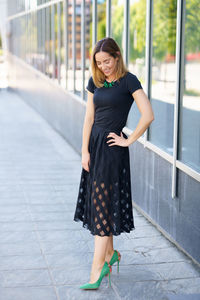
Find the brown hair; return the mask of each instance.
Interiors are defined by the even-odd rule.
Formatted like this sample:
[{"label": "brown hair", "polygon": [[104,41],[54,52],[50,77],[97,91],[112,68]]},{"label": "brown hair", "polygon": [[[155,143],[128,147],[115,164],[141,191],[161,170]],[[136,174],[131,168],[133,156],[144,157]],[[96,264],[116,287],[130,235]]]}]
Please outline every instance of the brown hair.
[{"label": "brown hair", "polygon": [[119,47],[115,40],[109,37],[107,37],[98,41],[95,46],[93,50],[92,57],[91,65],[93,81],[97,88],[98,87],[102,87],[104,82],[106,78],[104,73],[98,68],[95,57],[96,53],[101,52],[101,51],[106,52],[111,56],[115,58],[118,57],[117,66],[116,76],[117,80],[125,75],[128,71],[124,63],[122,55]]}]

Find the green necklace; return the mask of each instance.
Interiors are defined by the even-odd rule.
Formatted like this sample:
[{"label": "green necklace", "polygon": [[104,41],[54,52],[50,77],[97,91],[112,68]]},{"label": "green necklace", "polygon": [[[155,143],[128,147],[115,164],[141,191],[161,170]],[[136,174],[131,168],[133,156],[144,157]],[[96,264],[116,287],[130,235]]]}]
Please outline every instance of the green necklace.
[{"label": "green necklace", "polygon": [[105,80],[104,85],[104,87],[108,88],[113,86],[114,85],[114,81],[108,82]]}]

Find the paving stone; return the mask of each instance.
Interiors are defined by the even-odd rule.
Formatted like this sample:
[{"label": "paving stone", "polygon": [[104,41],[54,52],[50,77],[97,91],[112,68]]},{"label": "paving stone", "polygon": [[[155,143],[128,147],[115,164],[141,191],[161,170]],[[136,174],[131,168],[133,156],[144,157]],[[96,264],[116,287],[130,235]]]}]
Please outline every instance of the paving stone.
[{"label": "paving stone", "polygon": [[41,300],[56,300],[58,299],[56,295],[55,288],[50,286],[48,287],[26,287],[4,288],[0,288],[0,300],[28,300],[26,299],[32,300],[36,300],[34,299]]},{"label": "paving stone", "polygon": [[[81,254],[76,249],[75,251],[55,254],[46,254],[45,257],[46,257],[46,261],[50,269],[53,268],[57,268],[61,267],[66,269],[67,268],[72,265],[72,260],[73,262],[73,266],[77,267],[78,266],[83,267],[81,266],[85,266],[92,265],[92,260],[93,258],[91,254],[87,251],[81,251]],[[80,258],[81,255],[81,260]]]},{"label": "paving stone", "polygon": [[69,222],[62,220],[64,221],[37,221],[36,226],[37,230],[41,231],[44,230],[65,230],[63,229],[72,230],[80,230],[80,226],[79,228],[76,224],[75,226],[70,220]]},{"label": "paving stone", "polygon": [[55,243],[61,241],[69,240],[74,241],[81,240],[82,238],[81,232],[79,231],[73,231],[73,232],[70,230],[53,230],[55,231],[48,230],[50,231],[44,230],[46,231],[38,231],[38,238],[42,241],[54,241]]},{"label": "paving stone", "polygon": [[28,211],[28,205],[26,204],[20,204],[22,205],[18,204],[19,205],[13,204],[4,204],[3,206],[2,201],[1,199],[0,210],[0,215],[10,214],[15,213],[22,213],[20,214],[27,213]]},{"label": "paving stone", "polygon": [[154,264],[153,267],[161,276],[164,280],[190,278],[198,278],[200,274],[199,272],[199,268],[198,268],[193,264],[190,262],[185,262],[184,261],[180,262],[165,263],[159,264]]},{"label": "paving stone", "polygon": [[4,243],[0,244],[0,258],[1,256],[14,255],[29,255],[40,254],[41,252],[40,246],[38,242],[36,241],[32,242],[28,242],[24,241],[26,242],[10,243]]},{"label": "paving stone", "polygon": [[180,279],[174,279],[163,281],[161,282],[162,288],[163,290],[176,294],[191,294],[195,293],[196,294],[200,294],[200,277],[197,278],[193,277],[192,278]]},{"label": "paving stone", "polygon": [[140,281],[135,282],[132,284],[128,283],[125,281],[121,282],[115,283],[111,285],[115,285],[115,288],[118,295],[119,295],[120,299],[127,300],[164,300],[165,294],[165,293],[160,286],[160,282],[156,281],[144,281],[146,282]]},{"label": "paving stone", "polygon": [[188,257],[187,257],[181,252],[176,250],[178,249],[174,247],[167,247],[169,248],[157,249],[151,249],[148,251],[142,251],[144,250],[139,251],[135,250],[131,251],[125,250],[121,251],[121,256],[122,254],[121,260],[121,264],[150,264],[175,262],[184,261],[190,261]]},{"label": "paving stone", "polygon": [[102,282],[100,288],[97,290],[90,291],[84,290],[80,290],[79,287],[80,284],[72,287],[70,286],[60,286],[56,287],[57,290],[59,295],[59,299],[62,300],[78,300],[76,299],[85,300],[95,300],[120,299],[122,298],[119,298],[118,294],[116,294],[114,289],[109,287],[107,283],[106,285],[105,282]]},{"label": "paving stone", "polygon": [[[64,267],[60,268],[52,268],[51,271],[52,276],[57,286],[62,285],[72,285],[79,286],[89,281],[89,280],[91,265],[83,266],[72,265],[65,268]],[[108,281],[106,277],[104,277],[103,280],[104,283],[108,283]]]},{"label": "paving stone", "polygon": [[42,255],[40,254],[36,254],[32,255],[19,255],[1,256],[0,259],[0,269],[1,271],[8,270],[18,270],[31,269],[35,269],[46,268],[47,266]]},{"label": "paving stone", "polygon": [[14,213],[6,214],[0,214],[0,223],[7,222],[15,222],[19,221],[21,222],[25,222],[30,220],[30,216],[29,212],[24,212],[23,214],[18,212],[12,212]]},{"label": "paving stone", "polygon": [[35,224],[30,220],[27,222],[1,222],[0,225],[0,232],[11,231],[33,231],[35,228]]},{"label": "paving stone", "polygon": [[30,232],[26,231],[3,231],[5,232],[0,232],[0,245],[5,243],[6,244],[10,243],[14,244],[19,243],[26,243],[33,242],[37,241],[37,236],[35,232],[33,231]]},{"label": "paving stone", "polygon": [[[134,239],[139,237],[140,238],[146,237],[161,236],[161,234],[158,230],[151,226],[147,226],[147,228],[145,228],[145,231],[143,227],[137,227],[137,230],[135,230],[129,233],[124,233],[126,234],[128,239]],[[135,217],[135,220],[137,220],[137,217]],[[138,221],[134,222],[137,223],[137,222]]]},{"label": "paving stone", "polygon": [[75,249],[81,249],[82,252],[86,251],[90,251],[89,250],[87,243],[84,241],[78,241],[80,240],[74,241],[70,240],[66,241],[63,240],[58,243],[55,243],[55,241],[49,242],[41,241],[41,245],[42,249],[45,254],[66,253],[71,252]]},{"label": "paving stone", "polygon": [[51,285],[52,283],[49,274],[48,270],[42,269],[38,270],[20,270],[4,271],[0,271],[0,287],[10,287],[29,286],[38,286]]},{"label": "paving stone", "polygon": [[189,294],[185,295],[182,294],[178,295],[170,295],[166,297],[166,300],[200,300],[200,294]]},{"label": "paving stone", "polygon": [[29,205],[29,207],[31,214],[35,213],[39,213],[46,212],[44,213],[53,212],[66,212],[67,214],[68,210],[68,206],[65,204],[61,203],[56,205],[57,204],[45,204],[44,206],[44,202],[43,204],[37,204]]},{"label": "paving stone", "polygon": [[[167,240],[161,236],[155,236],[157,237],[145,238],[135,238],[133,243],[133,240],[124,239],[123,243],[120,242],[122,241],[118,238],[120,237],[115,237],[115,246],[119,251],[126,250],[132,251],[130,250],[139,251],[148,251],[152,249],[161,249],[170,247],[172,244]],[[124,233],[121,234],[124,235]],[[93,241],[89,242],[92,243],[92,242]]]}]

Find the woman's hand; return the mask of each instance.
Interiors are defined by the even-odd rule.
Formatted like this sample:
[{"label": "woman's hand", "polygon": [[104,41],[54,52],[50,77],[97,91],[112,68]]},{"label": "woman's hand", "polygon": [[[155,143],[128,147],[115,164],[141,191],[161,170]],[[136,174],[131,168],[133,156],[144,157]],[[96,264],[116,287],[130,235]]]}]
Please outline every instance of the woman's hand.
[{"label": "woman's hand", "polygon": [[129,146],[128,143],[127,139],[124,138],[122,132],[120,134],[120,136],[119,136],[113,132],[110,132],[107,137],[108,139],[108,137],[112,137],[112,139],[109,139],[107,142],[109,145],[110,146],[116,145],[124,147],[128,147]]},{"label": "woman's hand", "polygon": [[90,153],[89,152],[86,152],[82,153],[82,166],[88,173],[89,171],[90,157]]}]

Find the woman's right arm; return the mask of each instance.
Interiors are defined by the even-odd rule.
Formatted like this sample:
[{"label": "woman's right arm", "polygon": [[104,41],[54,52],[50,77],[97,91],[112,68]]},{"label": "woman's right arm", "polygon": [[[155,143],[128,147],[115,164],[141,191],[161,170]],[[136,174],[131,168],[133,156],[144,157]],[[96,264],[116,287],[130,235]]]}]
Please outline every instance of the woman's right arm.
[{"label": "woman's right arm", "polygon": [[88,98],[86,106],[86,111],[83,128],[82,139],[82,166],[85,170],[89,172],[90,155],[88,147],[89,146],[89,142],[92,126],[94,122],[94,116],[95,112],[93,100],[93,93],[92,93],[88,91]]}]

